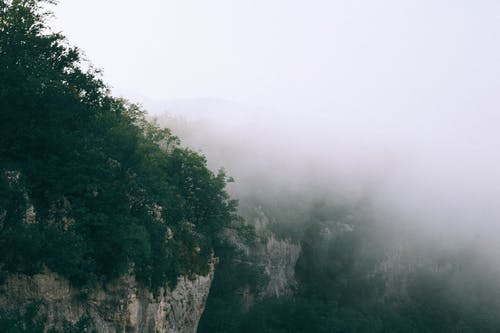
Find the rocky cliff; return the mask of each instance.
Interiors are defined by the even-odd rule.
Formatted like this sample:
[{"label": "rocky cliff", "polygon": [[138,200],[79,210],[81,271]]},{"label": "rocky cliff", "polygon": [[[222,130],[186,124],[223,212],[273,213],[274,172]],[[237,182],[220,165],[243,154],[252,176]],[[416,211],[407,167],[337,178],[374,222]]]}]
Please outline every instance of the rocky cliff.
[{"label": "rocky cliff", "polygon": [[56,274],[48,271],[33,276],[19,275],[8,275],[0,287],[0,311],[24,311],[29,304],[38,304],[40,316],[45,318],[45,330],[52,329],[63,332],[65,323],[76,323],[81,320],[87,320],[89,324],[88,332],[107,333],[123,332],[146,333],[191,333],[196,332],[199,320],[204,309],[213,277],[213,264],[210,273],[206,276],[196,276],[192,279],[181,277],[175,289],[161,288],[158,292],[153,293],[137,283],[133,275],[128,276],[86,292],[73,287],[67,281]]},{"label": "rocky cliff", "polygon": [[270,220],[260,206],[255,209],[254,225],[256,233],[261,240],[254,250],[262,263],[264,269],[264,273],[269,279],[267,285],[262,291],[260,296],[265,298],[271,296],[278,297],[290,294],[296,285],[295,274],[295,266],[300,255],[301,251],[300,245],[293,242],[289,239],[278,239],[274,233],[269,229]]}]

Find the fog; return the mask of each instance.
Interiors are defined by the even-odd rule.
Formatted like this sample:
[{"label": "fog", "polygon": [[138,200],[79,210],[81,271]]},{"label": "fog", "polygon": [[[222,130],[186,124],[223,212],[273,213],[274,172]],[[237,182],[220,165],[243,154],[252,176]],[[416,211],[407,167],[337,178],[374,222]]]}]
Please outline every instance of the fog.
[{"label": "fog", "polygon": [[113,92],[141,104],[161,121],[171,125],[185,143],[206,154],[212,168],[224,167],[235,180],[229,189],[238,197],[246,191],[297,191],[314,195],[327,192],[345,200],[366,200],[378,218],[392,223],[409,225],[417,231],[446,240],[479,242],[488,250],[500,243],[500,94],[500,3],[496,1],[308,1],[135,1],[78,2],[66,0],[54,9],[53,27],[67,35],[71,44],[79,45],[96,67],[104,68],[104,80],[110,83]]},{"label": "fog", "polygon": [[312,197],[328,193],[337,200],[366,200],[381,217],[391,222],[411,224],[413,229],[450,241],[450,237],[468,241],[487,241],[492,245],[497,241],[498,219],[500,215],[498,185],[500,178],[497,171],[499,164],[493,125],[484,125],[481,133],[463,122],[461,127],[430,123],[426,126],[400,122],[389,127],[384,124],[353,119],[334,120],[332,116],[323,114],[289,115],[262,113],[249,116],[235,116],[229,113],[236,109],[245,112],[243,106],[222,101],[184,101],[166,103],[169,116],[160,116],[160,122],[168,124],[188,145],[205,153],[212,168],[224,167],[237,182],[230,188],[239,197],[247,192],[278,195],[284,191],[307,193]]}]

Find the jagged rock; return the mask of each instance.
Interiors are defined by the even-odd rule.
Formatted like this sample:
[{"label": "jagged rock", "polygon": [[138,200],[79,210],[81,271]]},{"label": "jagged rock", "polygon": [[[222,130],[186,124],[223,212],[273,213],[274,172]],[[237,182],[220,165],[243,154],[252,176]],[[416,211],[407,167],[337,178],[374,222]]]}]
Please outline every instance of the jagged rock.
[{"label": "jagged rock", "polygon": [[40,302],[39,313],[47,318],[46,329],[53,328],[61,331],[64,322],[76,323],[83,318],[90,319],[92,329],[100,333],[130,332],[139,333],[192,333],[196,332],[199,320],[203,312],[213,277],[214,270],[213,265],[208,276],[197,276],[191,280],[185,277],[180,278],[176,287],[172,290],[162,287],[158,292],[154,293],[138,284],[133,274],[85,293],[77,288],[72,287],[67,280],[52,272],[47,271],[31,276],[16,274],[9,274],[0,287],[0,311],[18,311],[30,304]]}]

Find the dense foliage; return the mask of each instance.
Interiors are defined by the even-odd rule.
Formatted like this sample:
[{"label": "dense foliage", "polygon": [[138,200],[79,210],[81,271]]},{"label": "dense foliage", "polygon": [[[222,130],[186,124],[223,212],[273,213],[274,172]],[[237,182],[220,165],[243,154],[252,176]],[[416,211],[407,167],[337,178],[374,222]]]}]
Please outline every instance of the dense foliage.
[{"label": "dense foliage", "polygon": [[[460,248],[447,249],[431,242],[422,243],[401,230],[397,231],[388,225],[373,222],[361,213],[359,207],[344,207],[323,201],[295,202],[290,195],[284,203],[266,210],[270,216],[274,212],[284,212],[274,222],[282,226],[268,226],[282,237],[294,239],[301,244],[301,254],[295,266],[296,287],[293,293],[282,297],[254,293],[254,298],[250,303],[248,297],[243,297],[245,291],[251,291],[252,281],[230,272],[246,262],[244,258],[230,262],[221,262],[220,266],[226,266],[226,271],[218,270],[214,283],[215,292],[210,295],[200,326],[199,332],[367,332],[498,332],[500,328],[499,274],[471,248]],[[230,286],[230,289],[218,288],[219,283]],[[278,220],[285,215],[288,220]],[[253,289],[259,289],[259,285],[253,285]],[[253,279],[258,284],[263,280]]]},{"label": "dense foliage", "polygon": [[226,177],[222,171],[215,175],[207,169],[204,157],[179,145],[179,140],[168,131],[146,121],[143,111],[137,106],[110,95],[98,72],[83,61],[79,49],[68,46],[62,34],[50,32],[45,25],[47,14],[43,13],[42,2],[35,0],[0,0],[0,256],[1,271],[32,273],[40,271],[44,266],[68,278],[75,284],[91,284],[102,279],[118,277],[132,269],[145,285],[158,286],[167,281],[175,283],[177,276],[208,272],[213,249],[220,241],[221,230],[230,225],[235,216],[235,204],[225,191]]},{"label": "dense foliage", "polygon": [[[449,252],[408,242],[410,238],[402,238],[403,247],[396,246],[400,234],[355,215],[357,207],[343,208],[323,202],[309,202],[302,196],[289,195],[273,202],[262,196],[247,205],[247,211],[261,205],[276,222],[268,227],[274,236],[301,244],[301,254],[294,268],[297,282],[292,293],[279,298],[262,294],[267,278],[258,257],[252,256],[253,243],[266,240],[257,238],[252,228],[238,222],[235,203],[225,191],[226,178],[223,172],[215,174],[208,170],[203,156],[180,146],[179,140],[167,130],[147,121],[141,108],[110,95],[98,72],[85,64],[78,49],[68,46],[63,36],[47,30],[40,0],[0,0],[0,182],[0,271],[32,274],[47,268],[66,277],[74,284],[90,287],[96,282],[121,276],[132,270],[143,284],[153,287],[175,282],[178,276],[207,273],[214,249],[220,260],[206,310],[200,324],[200,332],[496,332],[500,330],[500,301],[499,275],[470,250]],[[0,330],[7,332],[42,332],[45,318],[38,318],[36,304],[22,312],[0,313]],[[83,321],[65,326],[67,332],[82,332],[88,323]]]}]

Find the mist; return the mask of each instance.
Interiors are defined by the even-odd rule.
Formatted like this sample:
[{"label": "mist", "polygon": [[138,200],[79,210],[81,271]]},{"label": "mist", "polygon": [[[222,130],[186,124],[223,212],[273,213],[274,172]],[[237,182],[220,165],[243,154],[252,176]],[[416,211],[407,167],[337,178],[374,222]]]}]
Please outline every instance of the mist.
[{"label": "mist", "polygon": [[337,200],[366,201],[372,208],[374,216],[389,223],[408,226],[417,233],[449,242],[470,242],[478,244],[485,250],[497,250],[500,222],[499,88],[500,60],[500,5],[494,1],[395,1],[363,2],[332,1],[212,2],[151,1],[139,7],[132,1],[87,2],[80,4],[63,1],[55,10],[54,28],[65,30],[71,43],[78,43],[97,67],[103,67],[105,80],[111,83],[113,92],[140,103],[163,124],[172,127],[185,144],[205,153],[213,170],[222,167],[236,180],[229,188],[237,198],[248,192],[272,195],[289,191],[315,196],[328,195]]}]

